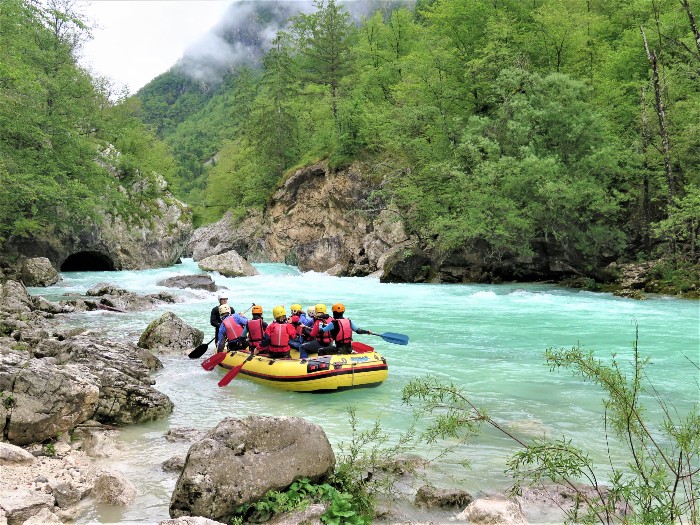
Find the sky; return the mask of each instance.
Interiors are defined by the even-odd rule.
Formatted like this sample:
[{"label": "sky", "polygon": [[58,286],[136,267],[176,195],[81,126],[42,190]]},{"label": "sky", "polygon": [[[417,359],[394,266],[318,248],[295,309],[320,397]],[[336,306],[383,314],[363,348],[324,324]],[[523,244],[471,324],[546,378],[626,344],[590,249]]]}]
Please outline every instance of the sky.
[{"label": "sky", "polygon": [[188,47],[195,44],[219,22],[233,0],[97,0],[93,1],[79,0],[75,5],[97,26],[92,30],[93,39],[83,45],[80,63],[95,75],[109,78],[117,88],[127,87],[130,93],[134,93],[148,82],[174,65]]}]

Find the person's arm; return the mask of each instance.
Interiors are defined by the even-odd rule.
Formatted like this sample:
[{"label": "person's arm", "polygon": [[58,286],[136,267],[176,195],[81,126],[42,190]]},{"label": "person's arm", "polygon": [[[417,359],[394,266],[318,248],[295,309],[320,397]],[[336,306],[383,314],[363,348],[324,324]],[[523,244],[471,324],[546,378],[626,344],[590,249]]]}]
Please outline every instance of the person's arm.
[{"label": "person's arm", "polygon": [[360,328],[351,320],[351,329],[358,334],[369,334],[373,333],[371,331]]},{"label": "person's arm", "polygon": [[225,345],[226,333],[225,324],[224,326],[223,322],[219,328],[217,340],[217,351],[223,351]]},{"label": "person's arm", "polygon": [[246,324],[242,333],[240,337],[240,338],[245,339],[248,333],[248,328],[247,324]]},{"label": "person's arm", "polygon": [[247,318],[237,313],[235,314],[234,315],[234,319],[239,325],[243,326],[247,326]]},{"label": "person's arm", "polygon": [[216,327],[220,325],[221,321],[218,312],[218,307],[214,307],[216,308],[213,308],[210,314],[210,322],[211,326]]},{"label": "person's arm", "polygon": [[320,327],[320,331],[324,332],[325,333],[333,329],[334,328],[334,324],[331,320],[331,322],[322,327]]}]

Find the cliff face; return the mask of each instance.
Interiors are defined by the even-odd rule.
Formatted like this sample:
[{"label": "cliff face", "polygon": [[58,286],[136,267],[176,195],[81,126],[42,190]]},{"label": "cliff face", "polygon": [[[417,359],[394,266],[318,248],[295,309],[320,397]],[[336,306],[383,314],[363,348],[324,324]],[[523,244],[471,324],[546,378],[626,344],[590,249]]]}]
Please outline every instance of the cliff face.
[{"label": "cliff face", "polygon": [[299,170],[292,174],[275,193],[264,211],[252,214],[239,223],[234,224],[231,215],[227,215],[218,222],[196,231],[185,253],[197,260],[233,249],[252,262],[285,262],[298,266],[302,271],[315,270],[341,275],[366,275],[381,269],[387,256],[410,242],[397,215],[373,198],[373,192],[378,189],[371,176],[356,165],[336,173],[330,172],[325,164],[317,164]]},{"label": "cliff face", "polygon": [[[177,262],[191,236],[193,229],[190,209],[183,203],[174,198],[165,188],[164,181],[160,181],[160,196],[153,201],[145,219],[115,215],[106,209],[101,222],[87,221],[71,230],[61,230],[47,231],[42,235],[27,239],[11,239],[6,243],[7,255],[11,257],[47,257],[56,269],[68,270],[130,270],[169,266]],[[142,187],[124,191],[142,191]]]}]

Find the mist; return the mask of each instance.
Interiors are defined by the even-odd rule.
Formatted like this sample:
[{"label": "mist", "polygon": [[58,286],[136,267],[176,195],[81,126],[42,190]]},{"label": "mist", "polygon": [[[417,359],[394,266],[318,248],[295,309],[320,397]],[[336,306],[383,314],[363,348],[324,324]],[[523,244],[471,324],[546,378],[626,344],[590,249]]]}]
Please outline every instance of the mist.
[{"label": "mist", "polygon": [[[254,66],[258,64],[279,31],[287,28],[290,18],[299,13],[313,13],[316,9],[312,0],[236,0],[231,5],[217,25],[208,33],[187,49],[176,65],[178,71],[197,81],[207,83],[218,83],[224,75],[242,65]],[[400,6],[413,6],[416,0],[347,0],[340,3],[356,23],[378,10],[390,11]]]}]

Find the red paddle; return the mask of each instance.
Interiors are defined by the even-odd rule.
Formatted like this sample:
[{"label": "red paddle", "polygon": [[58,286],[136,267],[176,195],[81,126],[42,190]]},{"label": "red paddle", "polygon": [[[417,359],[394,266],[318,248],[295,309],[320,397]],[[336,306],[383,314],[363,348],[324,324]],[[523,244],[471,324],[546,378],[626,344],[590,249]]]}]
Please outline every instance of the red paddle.
[{"label": "red paddle", "polygon": [[364,353],[373,352],[374,348],[366,344],[357,341],[353,341],[352,344],[352,349],[357,353]]},{"label": "red paddle", "polygon": [[210,371],[212,370],[225,359],[228,354],[229,353],[225,352],[218,352],[213,355],[202,362],[201,365],[205,370]]},{"label": "red paddle", "polygon": [[238,365],[227,372],[222,379],[218,382],[218,386],[221,387],[227,386],[236,376],[241,370],[245,363],[251,360],[255,355],[255,353],[251,351],[250,356],[243,361],[240,365]]}]

